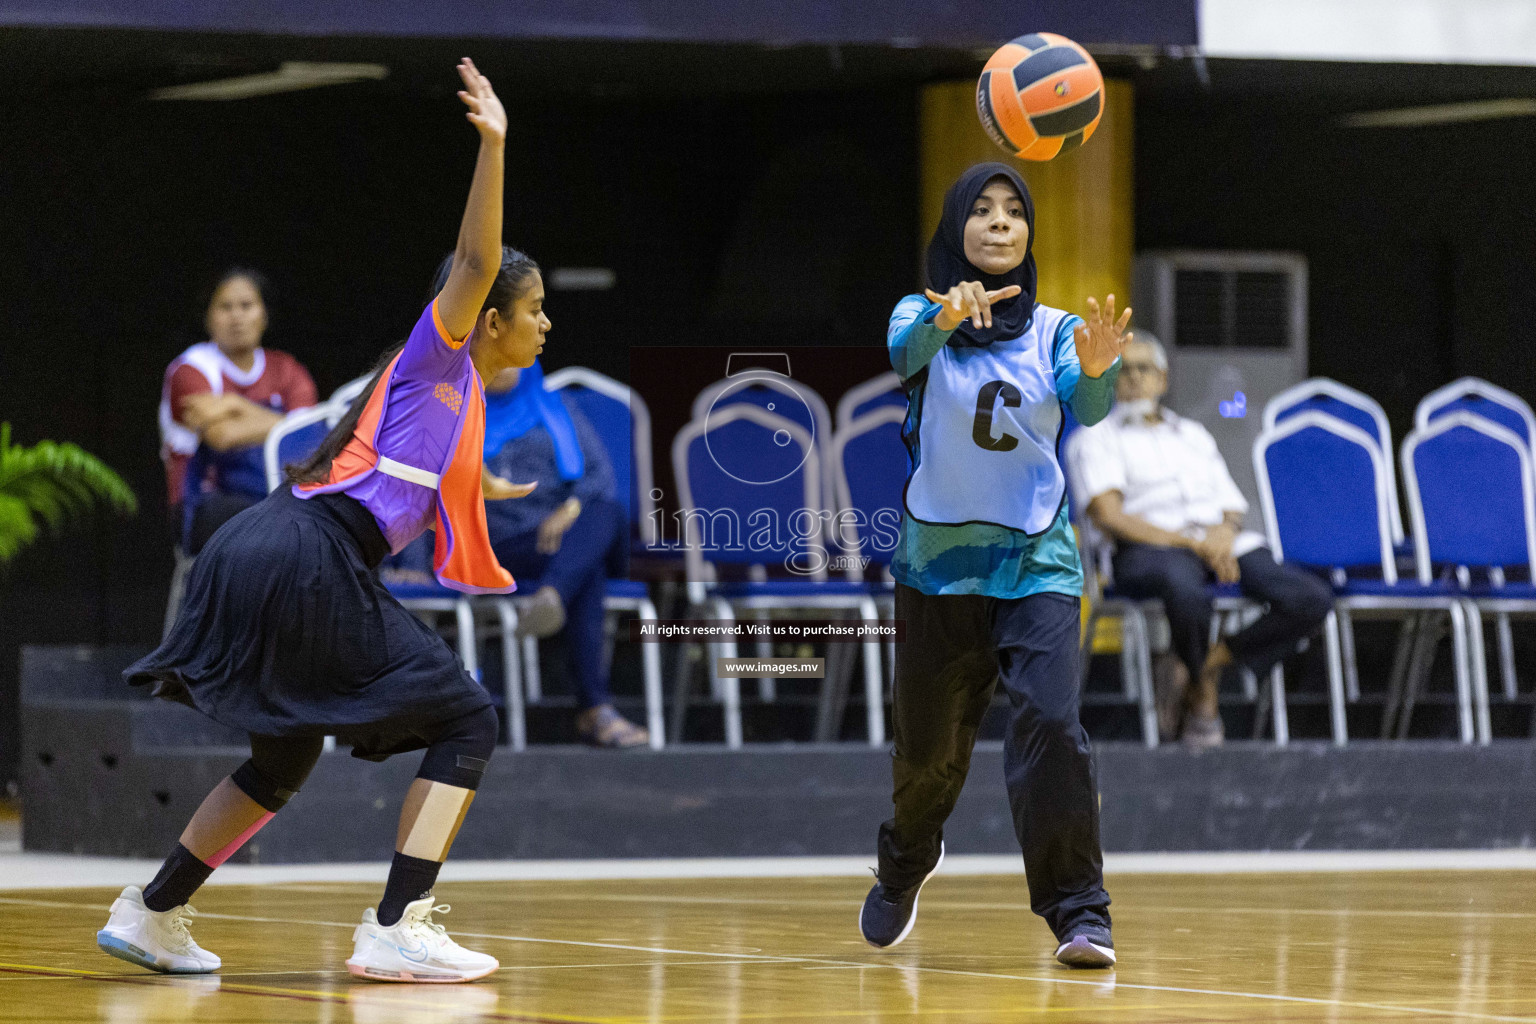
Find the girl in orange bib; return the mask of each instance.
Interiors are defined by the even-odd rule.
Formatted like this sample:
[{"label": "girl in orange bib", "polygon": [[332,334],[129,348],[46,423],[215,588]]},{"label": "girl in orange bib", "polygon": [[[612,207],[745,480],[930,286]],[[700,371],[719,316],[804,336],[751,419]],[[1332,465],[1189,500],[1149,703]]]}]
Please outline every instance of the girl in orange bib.
[{"label": "girl in orange bib", "polygon": [[537,265],[501,243],[506,114],[489,83],[467,58],[459,66],[468,118],[480,134],[480,148],[450,274],[402,347],[392,352],[347,415],[311,458],[288,470],[294,482],[232,519],[213,536],[193,567],[180,616],[163,646],[127,670],[126,678],[250,734],[252,757],[208,794],[151,884],[124,889],[97,940],[103,951],[158,972],[207,973],[221,962],[190,938],[188,899],[216,867],[240,848],[302,787],[329,734],[367,760],[426,748],[420,769],[404,800],[389,879],[379,907],[364,910],[347,970],[364,978],[391,981],[457,982],[483,977],[499,967],[493,957],[463,949],[433,922],[432,888],[495,746],[498,721],[488,694],[462,667],[446,644],[397,603],[372,573],[384,556],[432,527],[437,534],[436,573],[443,585],[469,593],[506,593],[516,586],[488,545],[483,498],[516,498],[529,490],[486,475],[482,466],[483,382],[506,368],[532,365],[548,327]]}]

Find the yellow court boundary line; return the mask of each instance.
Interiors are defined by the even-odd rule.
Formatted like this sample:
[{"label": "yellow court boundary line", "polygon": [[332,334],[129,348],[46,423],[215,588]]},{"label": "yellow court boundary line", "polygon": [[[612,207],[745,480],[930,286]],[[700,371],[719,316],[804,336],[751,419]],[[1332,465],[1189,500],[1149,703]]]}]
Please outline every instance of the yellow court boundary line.
[{"label": "yellow court boundary line", "polygon": [[[152,986],[174,983],[177,979],[208,978],[220,979],[218,974],[188,975],[155,974],[125,975],[105,972],[0,962],[0,972],[14,972],[42,977]],[[224,983],[207,994],[232,994],[287,998],[310,1002],[350,1004],[354,992],[386,990],[381,983],[362,983],[346,990],[334,991],[267,986],[244,983]],[[609,1024],[601,1019],[560,1015],[531,1015],[492,1010],[478,1010],[476,1016],[519,1024]],[[418,1002],[403,999],[390,1001],[393,1007],[437,1010],[442,1008],[430,1001]]]}]

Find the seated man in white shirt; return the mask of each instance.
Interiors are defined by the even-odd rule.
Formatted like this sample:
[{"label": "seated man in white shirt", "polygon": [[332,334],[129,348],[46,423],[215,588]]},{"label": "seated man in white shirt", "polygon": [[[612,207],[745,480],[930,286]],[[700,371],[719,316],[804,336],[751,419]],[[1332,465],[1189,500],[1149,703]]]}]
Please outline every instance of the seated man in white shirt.
[{"label": "seated man in white shirt", "polygon": [[[1162,599],[1170,623],[1173,648],[1196,682],[1189,692],[1181,729],[1185,743],[1197,747],[1218,745],[1224,736],[1216,696],[1223,669],[1235,663],[1262,675],[1319,626],[1332,606],[1332,590],[1322,579],[1292,564],[1277,564],[1260,534],[1241,529],[1248,504],[1236,487],[1210,433],[1200,423],[1176,415],[1158,404],[1167,389],[1167,357],[1159,341],[1139,330],[1123,354],[1115,408],[1103,422],[1073,434],[1067,452],[1074,497],[1094,524],[1116,542],[1113,566],[1115,588],[1126,597]],[[1237,583],[1245,596],[1270,606],[1258,621],[1207,649],[1212,607],[1209,583]]]}]

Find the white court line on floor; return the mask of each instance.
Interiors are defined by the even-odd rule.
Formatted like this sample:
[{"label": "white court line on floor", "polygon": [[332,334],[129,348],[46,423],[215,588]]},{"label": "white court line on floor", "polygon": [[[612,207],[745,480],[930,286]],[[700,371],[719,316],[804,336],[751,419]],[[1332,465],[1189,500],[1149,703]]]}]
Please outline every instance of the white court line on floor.
[{"label": "white court line on floor", "polygon": [[[1104,859],[1106,874],[1201,874],[1426,870],[1536,870],[1536,849],[1403,851],[1286,851],[1251,853],[1183,853],[1107,854]],[[448,860],[441,877],[445,881],[623,880],[721,878],[868,877],[875,858],[871,856],[755,858],[689,858],[638,860],[492,861]],[[144,884],[160,867],[159,861],[28,852],[0,855],[0,890]],[[357,863],[261,865],[226,864],[213,874],[209,884],[239,885],[320,882],[383,882],[388,872],[388,861]],[[947,856],[943,872],[946,876],[1023,874],[1022,858],[1011,855],[953,855]]]},{"label": "white court line on floor", "polygon": [[[1499,912],[1475,906],[1460,910],[1426,910],[1343,907],[1321,908],[1218,906],[1194,908],[1137,904],[1138,914],[1201,915],[1227,915],[1238,914],[1284,916],[1443,918],[1456,919],[1468,917],[1519,920],[1536,918],[1536,912]],[[605,902],[647,904],[759,906],[780,907],[842,907],[849,903],[848,897],[801,898],[797,897],[769,898],[714,896],[692,896],[669,893],[634,893],[540,892],[531,898],[542,900],[561,900],[573,902]],[[1032,912],[1029,902],[963,900],[934,896],[931,901],[940,901],[944,911]],[[289,892],[303,887],[284,886]]]},{"label": "white court line on floor", "polygon": [[[1096,972],[1092,978],[1077,979],[1053,975],[1037,976],[926,967],[907,963],[863,962],[814,957],[756,955],[739,952],[723,953],[610,943],[454,931],[457,936],[510,942],[577,946],[712,958],[711,962],[727,961],[743,965],[815,965],[831,967],[884,969],[993,980],[1088,986],[1099,989],[1130,990],[1375,1010],[1443,1018],[1498,1022],[1505,1024],[1536,1024],[1536,1017],[1503,1015],[1385,1003],[1371,1003],[1318,997],[1121,982],[1111,972]],[[356,924],[302,919],[284,919],[212,913],[199,916],[235,921],[352,929]],[[53,906],[100,911],[98,907],[64,902],[0,897],[0,904]]]}]

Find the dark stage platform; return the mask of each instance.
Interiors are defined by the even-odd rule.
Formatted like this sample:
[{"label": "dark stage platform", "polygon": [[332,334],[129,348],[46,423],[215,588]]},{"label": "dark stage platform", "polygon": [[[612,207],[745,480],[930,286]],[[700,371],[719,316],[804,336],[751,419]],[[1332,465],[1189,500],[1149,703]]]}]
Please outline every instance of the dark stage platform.
[{"label": "dark stage platform", "polygon": [[[1536,846],[1536,744],[1509,740],[1482,749],[1438,741],[1364,742],[1340,750],[1322,743],[1237,742],[1203,754],[1117,742],[1097,744],[1104,848],[1116,852],[1282,850],[1481,849]],[[740,752],[690,744],[661,752],[611,753],[557,746],[498,752],[455,847],[455,857],[520,859],[765,856],[872,854],[876,826],[889,812],[889,752],[847,745],[753,745]],[[163,702],[134,699],[114,677],[122,657],[92,648],[30,648],[23,663],[23,840],[27,850],[156,857],[163,855],[205,793],[247,756],[234,737],[195,712]],[[414,754],[376,765],[339,752],[323,756],[303,791],[237,858],[262,863],[387,859],[393,846],[399,801],[418,764]],[[1003,785],[1001,745],[983,742],[976,751],[969,783],[945,834],[951,852],[1016,853]]]}]

